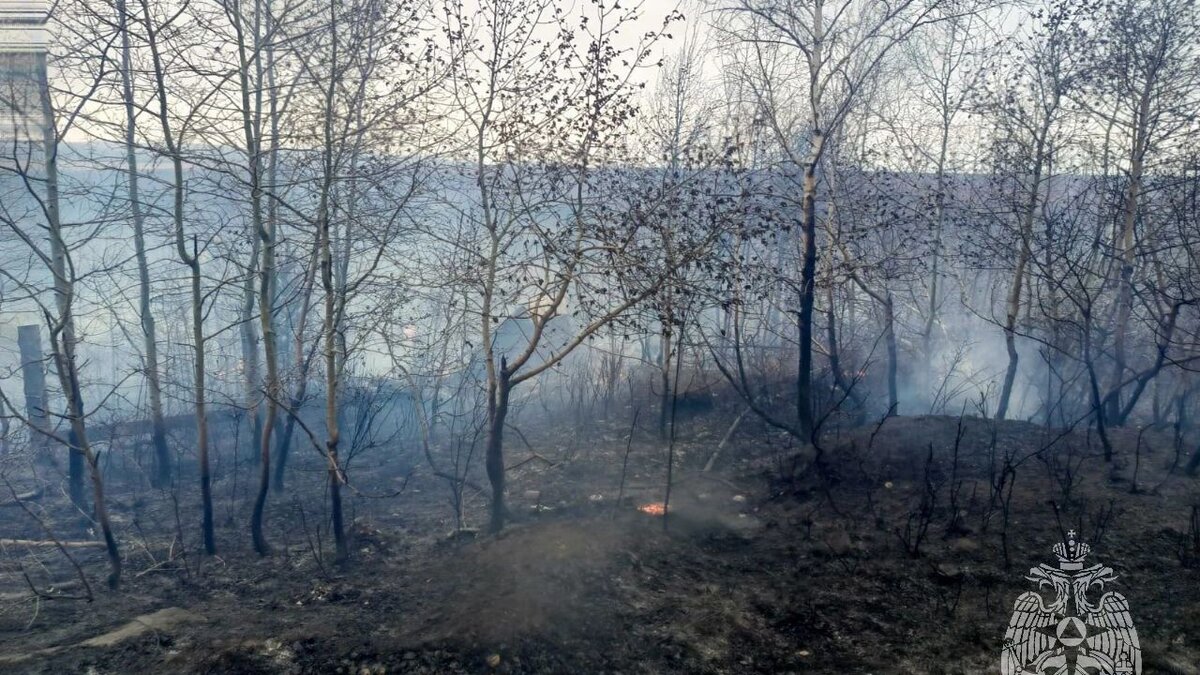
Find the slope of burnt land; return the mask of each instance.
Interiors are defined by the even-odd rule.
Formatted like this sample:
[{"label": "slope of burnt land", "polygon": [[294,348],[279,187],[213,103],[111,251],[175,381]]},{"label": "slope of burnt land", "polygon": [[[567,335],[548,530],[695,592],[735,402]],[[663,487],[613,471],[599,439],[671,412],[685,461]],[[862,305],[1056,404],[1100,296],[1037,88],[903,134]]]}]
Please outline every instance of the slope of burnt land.
[{"label": "slope of burnt land", "polygon": [[[410,477],[401,496],[364,500],[356,519],[354,562],[343,568],[332,567],[313,511],[307,528],[285,526],[302,512],[276,507],[277,526],[294,534],[265,559],[237,546],[215,558],[164,558],[147,532],[145,554],[129,554],[130,579],[120,593],[97,592],[94,601],[19,596],[20,588],[6,589],[0,671],[22,673],[997,673],[1003,636],[1016,596],[1028,589],[1026,570],[1054,558],[1049,548],[1070,528],[1092,545],[1094,560],[1112,566],[1131,605],[1149,673],[1200,673],[1200,551],[1193,539],[1200,484],[1170,472],[1176,452],[1169,433],[1117,431],[1115,460],[1106,464],[1095,435],[974,419],[898,418],[829,438],[816,464],[813,451],[795,452],[784,439],[748,423],[707,473],[703,471],[725,428],[698,428],[679,446],[667,528],[653,507],[664,498],[665,452],[653,438],[633,444],[622,491],[623,431],[604,429],[565,451],[552,434],[528,434],[540,458],[521,467],[510,489],[515,524],[497,537],[467,529],[454,535],[444,487],[435,478]],[[93,577],[103,568],[99,552],[81,548],[74,556]],[[372,476],[373,488],[396,483],[395,476]]]}]

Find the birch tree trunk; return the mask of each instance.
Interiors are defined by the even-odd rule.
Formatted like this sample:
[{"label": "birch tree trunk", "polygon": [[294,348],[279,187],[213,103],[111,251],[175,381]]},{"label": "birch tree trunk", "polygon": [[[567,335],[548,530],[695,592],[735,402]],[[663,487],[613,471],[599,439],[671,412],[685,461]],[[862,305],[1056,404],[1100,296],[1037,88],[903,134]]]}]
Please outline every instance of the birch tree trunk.
[{"label": "birch tree trunk", "polygon": [[1113,343],[1113,368],[1106,398],[1107,409],[1106,414],[1110,420],[1117,422],[1121,405],[1121,393],[1122,383],[1127,371],[1127,342],[1133,303],[1133,279],[1136,250],[1135,232],[1144,171],[1152,93],[1150,89],[1153,79],[1142,93],[1133,122],[1133,135],[1130,152],[1129,182],[1122,201],[1121,224],[1118,246],[1120,262],[1117,303]]},{"label": "birch tree trunk", "polygon": [[1008,363],[1006,368],[995,418],[1001,421],[1007,417],[1019,362],[1019,354],[1016,348],[1016,326],[1023,300],[1023,287],[1032,252],[1033,225],[1039,208],[1042,179],[1046,166],[1046,148],[1053,116],[1048,114],[1041,124],[1034,142],[1032,173],[1024,207],[1020,217],[1018,237],[1018,255],[1006,302],[1005,322],[1003,327]]},{"label": "birch tree trunk", "polygon": [[337,4],[330,4],[331,34],[330,72],[326,88],[323,127],[323,174],[318,211],[320,237],[321,277],[324,294],[324,323],[325,407],[327,432],[326,447],[330,493],[331,518],[336,550],[336,559],[340,564],[348,559],[348,546],[345,534],[341,492],[343,477],[339,461],[340,430],[339,426],[338,387],[340,371],[338,360],[339,345],[337,326],[346,301],[344,286],[340,295],[335,287],[330,208],[329,201],[335,172],[333,125],[338,68],[338,27]]},{"label": "birch tree trunk", "polygon": [[812,368],[813,318],[815,299],[815,277],[817,257],[816,244],[816,218],[817,168],[824,137],[814,121],[811,158],[804,168],[801,230],[804,238],[800,286],[800,306],[798,316],[798,337],[797,416],[800,433],[806,437],[811,436],[815,432],[812,380]]}]

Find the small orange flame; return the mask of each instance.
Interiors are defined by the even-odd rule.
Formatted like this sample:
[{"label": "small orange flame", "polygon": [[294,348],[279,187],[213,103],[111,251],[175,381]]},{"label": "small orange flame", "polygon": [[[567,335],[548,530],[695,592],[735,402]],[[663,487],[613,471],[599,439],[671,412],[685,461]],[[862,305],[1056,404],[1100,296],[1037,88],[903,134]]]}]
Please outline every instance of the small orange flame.
[{"label": "small orange flame", "polygon": [[655,516],[661,516],[665,515],[666,509],[665,505],[661,502],[655,502],[639,506],[638,510],[644,513]]}]

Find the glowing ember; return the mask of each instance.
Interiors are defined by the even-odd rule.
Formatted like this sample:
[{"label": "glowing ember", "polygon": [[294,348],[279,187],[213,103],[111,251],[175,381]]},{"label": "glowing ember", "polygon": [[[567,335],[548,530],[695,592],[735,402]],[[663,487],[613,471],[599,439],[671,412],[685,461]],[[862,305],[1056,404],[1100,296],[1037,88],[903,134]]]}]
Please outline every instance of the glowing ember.
[{"label": "glowing ember", "polygon": [[660,502],[654,502],[638,507],[641,512],[651,515],[658,516],[663,516],[665,513],[665,505]]}]

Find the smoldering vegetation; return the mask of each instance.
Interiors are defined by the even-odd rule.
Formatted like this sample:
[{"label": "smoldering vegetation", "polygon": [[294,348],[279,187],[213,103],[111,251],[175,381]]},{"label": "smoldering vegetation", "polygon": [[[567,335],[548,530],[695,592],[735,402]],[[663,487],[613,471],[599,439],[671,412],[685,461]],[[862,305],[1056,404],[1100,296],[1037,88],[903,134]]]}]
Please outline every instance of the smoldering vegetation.
[{"label": "smoldering vegetation", "polygon": [[250,0],[212,3],[69,0],[0,3],[0,423],[0,670],[5,672],[356,673],[971,673],[994,672],[1025,569],[1052,560],[1051,545],[1076,538],[1117,571],[1137,625],[1144,672],[1200,673],[1200,435],[1196,432],[1200,241],[1200,11],[1191,0],[874,1],[704,0],[679,6],[550,0]]}]

